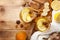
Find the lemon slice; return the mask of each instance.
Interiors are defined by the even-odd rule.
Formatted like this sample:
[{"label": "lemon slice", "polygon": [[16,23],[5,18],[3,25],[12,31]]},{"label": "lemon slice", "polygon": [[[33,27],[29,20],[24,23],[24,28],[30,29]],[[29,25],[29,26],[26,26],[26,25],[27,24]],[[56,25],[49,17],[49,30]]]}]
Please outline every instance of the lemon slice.
[{"label": "lemon slice", "polygon": [[60,1],[56,1],[58,0],[54,1],[51,3],[51,5],[52,9],[56,10],[60,10]]},{"label": "lemon slice", "polygon": [[30,9],[26,7],[21,11],[21,15],[24,22],[28,22],[32,21],[32,19],[29,13],[30,11]]},{"label": "lemon slice", "polygon": [[46,22],[46,19],[42,18],[37,21],[37,26],[39,30],[43,32],[47,30],[46,26],[42,24],[44,23],[42,22]]},{"label": "lemon slice", "polygon": [[54,15],[54,19],[55,21],[60,23],[60,12],[58,12]]}]

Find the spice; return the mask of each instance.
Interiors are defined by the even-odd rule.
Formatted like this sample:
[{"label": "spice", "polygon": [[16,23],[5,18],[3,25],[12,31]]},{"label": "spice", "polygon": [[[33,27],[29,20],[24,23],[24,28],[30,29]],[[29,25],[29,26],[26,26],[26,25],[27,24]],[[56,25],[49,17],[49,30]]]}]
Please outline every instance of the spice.
[{"label": "spice", "polygon": [[16,24],[20,24],[20,21],[18,20],[17,19]]}]

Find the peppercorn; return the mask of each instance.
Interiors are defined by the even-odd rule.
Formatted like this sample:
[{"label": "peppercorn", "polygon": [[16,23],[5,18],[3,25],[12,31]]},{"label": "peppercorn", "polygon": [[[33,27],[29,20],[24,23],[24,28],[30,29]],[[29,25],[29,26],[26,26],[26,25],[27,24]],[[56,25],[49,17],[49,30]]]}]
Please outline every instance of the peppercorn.
[{"label": "peppercorn", "polygon": [[20,24],[20,21],[18,20],[17,19],[16,24]]}]

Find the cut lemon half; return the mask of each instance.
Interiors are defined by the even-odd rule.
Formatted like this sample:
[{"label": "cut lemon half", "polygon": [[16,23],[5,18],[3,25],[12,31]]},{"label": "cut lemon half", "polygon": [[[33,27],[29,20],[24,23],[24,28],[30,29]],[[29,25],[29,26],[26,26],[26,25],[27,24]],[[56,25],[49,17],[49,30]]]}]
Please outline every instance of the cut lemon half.
[{"label": "cut lemon half", "polygon": [[60,23],[60,12],[57,12],[54,16],[54,20],[59,23]]}]

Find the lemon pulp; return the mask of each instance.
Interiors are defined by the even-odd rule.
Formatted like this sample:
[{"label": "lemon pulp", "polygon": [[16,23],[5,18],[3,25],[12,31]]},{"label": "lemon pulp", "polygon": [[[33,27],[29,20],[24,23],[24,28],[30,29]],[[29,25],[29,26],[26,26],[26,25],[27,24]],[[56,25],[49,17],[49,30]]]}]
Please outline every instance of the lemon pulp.
[{"label": "lemon pulp", "polygon": [[54,19],[55,21],[60,23],[60,12],[58,12],[54,15]]}]

